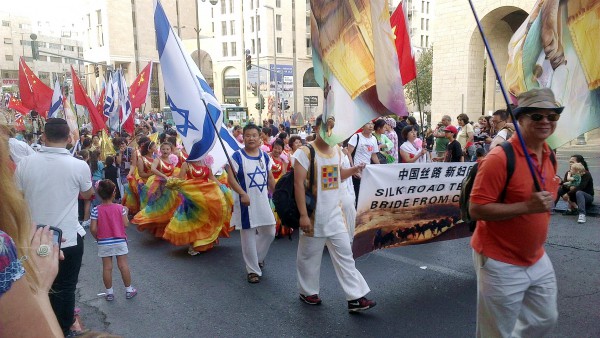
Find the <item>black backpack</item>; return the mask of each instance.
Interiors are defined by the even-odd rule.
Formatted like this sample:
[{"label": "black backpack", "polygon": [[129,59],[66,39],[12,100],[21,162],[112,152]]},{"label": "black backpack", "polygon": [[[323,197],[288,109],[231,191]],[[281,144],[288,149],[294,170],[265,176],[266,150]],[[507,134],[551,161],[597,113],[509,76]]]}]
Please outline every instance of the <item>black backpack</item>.
[{"label": "black backpack", "polygon": [[[463,179],[461,189],[460,197],[459,201],[460,205],[460,214],[462,221],[468,224],[471,232],[475,231],[476,224],[476,220],[472,219],[469,212],[470,196],[478,169],[478,162],[471,169],[468,175]],[[500,144],[506,155],[507,159],[507,175],[504,187],[500,195],[499,202],[503,203],[506,196],[508,185],[515,169],[515,157],[514,150],[510,142],[506,141]],[[550,159],[555,168],[556,166],[556,159],[554,153],[551,151]]]},{"label": "black backpack", "polygon": [[[299,228],[299,222],[300,214],[295,200],[294,189],[294,172],[293,170],[281,176],[275,186],[272,198],[277,214],[281,220],[282,225],[295,229]],[[309,188],[306,189],[306,202],[308,215],[311,216],[316,207],[316,199],[312,193],[312,188],[314,181],[314,165],[315,151],[311,144],[306,144],[310,152],[309,184]]]}]

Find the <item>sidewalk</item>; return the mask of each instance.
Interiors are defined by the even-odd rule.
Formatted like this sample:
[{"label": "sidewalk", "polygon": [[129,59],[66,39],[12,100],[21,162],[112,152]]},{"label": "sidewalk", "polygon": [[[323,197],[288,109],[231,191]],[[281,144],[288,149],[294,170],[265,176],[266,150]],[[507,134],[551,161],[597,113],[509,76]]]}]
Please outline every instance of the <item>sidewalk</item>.
[{"label": "sidewalk", "polygon": [[[594,182],[594,188],[595,192],[594,205],[588,212],[589,215],[597,216],[600,212],[600,129],[593,130],[586,135],[587,137],[586,145],[576,145],[577,141],[574,140],[568,144],[557,149],[558,173],[561,178],[568,169],[568,161],[571,156],[575,154],[583,155],[587,163]],[[555,210],[559,212],[563,212],[568,208],[565,202],[561,200],[556,206]]]}]

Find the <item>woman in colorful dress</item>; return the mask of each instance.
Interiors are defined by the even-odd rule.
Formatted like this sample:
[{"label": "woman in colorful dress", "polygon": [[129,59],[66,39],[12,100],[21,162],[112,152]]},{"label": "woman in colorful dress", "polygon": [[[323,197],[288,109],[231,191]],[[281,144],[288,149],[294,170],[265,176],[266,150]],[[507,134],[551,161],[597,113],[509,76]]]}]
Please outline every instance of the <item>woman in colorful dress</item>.
[{"label": "woman in colorful dress", "polygon": [[[280,177],[284,175],[287,171],[288,164],[287,159],[283,158],[282,154],[284,150],[284,144],[282,139],[276,139],[272,146],[272,152],[268,154],[271,157],[273,165],[271,171],[272,169],[273,176],[276,182],[278,181]],[[271,199],[270,200],[275,217],[276,221],[276,238],[280,238],[286,236],[291,236],[292,230],[291,228],[282,226],[281,221],[276,212],[273,204]]]},{"label": "woman in colorful dress", "polygon": [[165,229],[163,238],[176,245],[189,245],[188,254],[193,256],[211,249],[218,241],[218,237],[229,237],[229,228],[228,223],[233,202],[231,193],[228,188],[217,180],[210,169],[212,157],[205,160],[189,161],[182,164],[178,179],[169,180],[167,187],[179,193],[181,199],[176,211]]},{"label": "woman in colorful dress", "polygon": [[[168,159],[173,147],[170,143],[164,143],[160,146],[161,156],[152,161],[151,170],[152,175],[146,182],[144,189],[140,189],[140,199],[145,197],[146,201],[145,206],[136,214],[131,223],[136,224],[141,231],[147,230],[157,237],[163,237],[165,228],[173,215],[179,204],[179,197],[177,193],[166,188],[167,180],[174,175],[175,167]],[[140,204],[143,206],[143,199]],[[146,160],[144,156],[142,159]]]},{"label": "woman in colorful dress", "polygon": [[153,151],[155,147],[148,137],[143,136],[138,139],[137,143],[139,146],[138,150],[133,151],[129,173],[127,176],[127,185],[124,186],[124,195],[122,201],[123,205],[128,208],[130,215],[136,215],[141,209],[140,187],[145,185],[148,177],[152,175],[151,170],[151,165],[153,161]]}]

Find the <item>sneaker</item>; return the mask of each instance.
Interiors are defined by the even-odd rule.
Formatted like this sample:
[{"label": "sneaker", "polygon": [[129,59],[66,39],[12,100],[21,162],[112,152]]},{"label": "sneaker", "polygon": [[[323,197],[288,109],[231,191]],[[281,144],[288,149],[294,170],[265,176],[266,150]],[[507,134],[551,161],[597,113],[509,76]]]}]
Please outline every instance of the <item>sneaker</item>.
[{"label": "sneaker", "polygon": [[376,306],[376,302],[368,299],[364,297],[355,300],[349,301],[348,302],[348,310],[350,313],[364,311]]},{"label": "sneaker", "polygon": [[108,301],[113,301],[114,299],[114,294],[106,294],[105,296],[105,300]]},{"label": "sneaker", "polygon": [[307,296],[300,294],[300,299],[307,304],[312,305],[319,305],[323,302],[322,301],[319,297],[318,294]]},{"label": "sneaker", "polygon": [[130,299],[136,296],[137,294],[137,289],[133,288],[134,289],[130,292],[126,292],[126,299]]},{"label": "sneaker", "polygon": [[586,223],[586,215],[584,214],[579,214],[578,219],[578,221],[577,222],[581,224]]},{"label": "sneaker", "polygon": [[190,246],[188,249],[188,254],[192,256],[198,255],[201,252],[196,251],[195,249],[194,251],[194,248]]}]

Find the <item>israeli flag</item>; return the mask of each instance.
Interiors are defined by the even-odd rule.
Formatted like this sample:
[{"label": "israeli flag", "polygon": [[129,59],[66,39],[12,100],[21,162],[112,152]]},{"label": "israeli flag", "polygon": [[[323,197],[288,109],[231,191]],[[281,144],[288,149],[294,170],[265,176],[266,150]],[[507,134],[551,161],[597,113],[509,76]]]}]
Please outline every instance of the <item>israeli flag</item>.
[{"label": "israeli flag", "polygon": [[63,107],[63,99],[62,90],[60,86],[60,84],[58,80],[56,80],[52,97],[51,106],[48,112],[48,117],[51,118],[57,118],[59,110]]},{"label": "israeli flag", "polygon": [[120,116],[121,120],[120,125],[122,127],[128,119],[132,113],[131,104],[129,96],[128,87],[123,73],[121,69],[117,72],[118,76],[117,82],[118,96],[119,100],[118,104],[120,108],[121,115]]},{"label": "israeli flag", "polygon": [[118,93],[118,84],[114,81],[119,77],[115,74],[110,74],[108,83],[106,85],[105,100],[103,108],[103,113],[108,119],[107,123],[110,129],[114,131],[118,129],[119,125],[119,117],[118,113],[119,109],[118,100],[119,100]]},{"label": "israeli flag", "polygon": [[220,105],[211,89],[196,65],[191,58],[189,53],[185,50],[181,41],[172,28],[165,13],[160,1],[155,0],[154,20],[156,33],[157,46],[167,97],[167,101],[172,111],[173,120],[177,130],[181,137],[184,146],[189,155],[188,160],[192,161],[200,159],[209,153],[218,140],[215,129],[211,123],[211,116],[216,126],[216,130],[221,130],[222,122],[222,113]]}]

